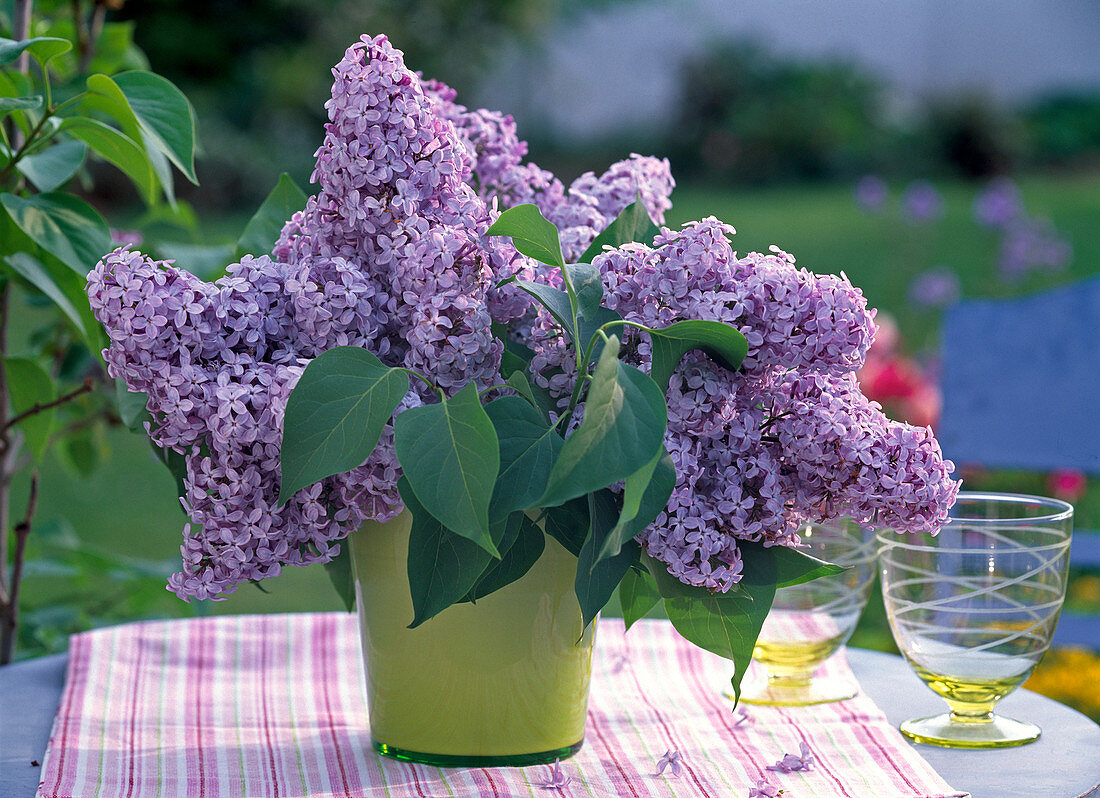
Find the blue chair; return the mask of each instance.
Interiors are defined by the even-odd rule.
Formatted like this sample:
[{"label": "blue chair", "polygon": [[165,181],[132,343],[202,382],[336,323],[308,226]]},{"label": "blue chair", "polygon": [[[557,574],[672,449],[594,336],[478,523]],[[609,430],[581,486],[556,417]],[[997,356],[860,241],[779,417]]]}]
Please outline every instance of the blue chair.
[{"label": "blue chair", "polygon": [[[943,412],[938,436],[945,454],[959,465],[973,463],[989,467],[1038,471],[1072,468],[1100,476],[1100,276],[1031,296],[1008,300],[974,300],[959,303],[946,314],[943,327]],[[1063,613],[1055,635],[1056,643],[1086,645],[1100,650],[1100,617]],[[1100,569],[1100,531],[1076,530],[1071,546],[1071,565]]]}]

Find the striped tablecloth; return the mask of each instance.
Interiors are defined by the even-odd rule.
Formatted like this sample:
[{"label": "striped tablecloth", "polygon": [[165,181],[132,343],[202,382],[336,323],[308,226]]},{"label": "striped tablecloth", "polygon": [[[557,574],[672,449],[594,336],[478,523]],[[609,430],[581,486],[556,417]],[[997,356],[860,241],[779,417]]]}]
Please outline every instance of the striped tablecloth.
[{"label": "striped tablecloth", "polygon": [[[42,772],[40,798],[212,798],[260,796],[266,798],[386,796],[392,798],[516,797],[546,795],[647,798],[662,796],[746,796],[765,778],[787,798],[831,797],[880,798],[966,795],[950,788],[893,728],[867,696],[831,705],[792,709],[752,707],[735,716],[726,697],[730,664],[684,642],[665,621],[640,621],[625,638],[619,619],[604,620],[598,629],[586,744],[578,755],[561,763],[557,781],[550,766],[498,769],[444,769],[383,759],[371,750],[356,622],[346,613],[224,617],[132,624],[76,635],[71,641],[69,672]],[[816,760],[810,770],[785,773],[766,770],[787,754],[797,754],[804,742]],[[827,663],[827,678],[853,678],[842,655]],[[661,758],[668,751],[678,752],[679,766],[656,776]]]}]

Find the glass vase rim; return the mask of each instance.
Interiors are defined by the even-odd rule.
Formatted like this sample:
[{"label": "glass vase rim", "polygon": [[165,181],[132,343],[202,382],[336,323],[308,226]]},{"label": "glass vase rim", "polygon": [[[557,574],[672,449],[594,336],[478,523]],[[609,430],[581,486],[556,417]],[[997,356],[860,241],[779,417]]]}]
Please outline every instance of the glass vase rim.
[{"label": "glass vase rim", "polygon": [[1007,523],[1027,523],[1060,521],[1072,518],[1074,511],[1073,505],[1061,499],[1030,494],[988,491],[960,491],[951,511],[955,510],[964,501],[998,503],[1003,505],[1016,504],[1035,505],[1052,511],[1046,514],[1012,517],[990,518],[966,518],[949,515],[947,524],[957,521],[966,521],[968,526],[980,526],[985,525],[994,526]]}]

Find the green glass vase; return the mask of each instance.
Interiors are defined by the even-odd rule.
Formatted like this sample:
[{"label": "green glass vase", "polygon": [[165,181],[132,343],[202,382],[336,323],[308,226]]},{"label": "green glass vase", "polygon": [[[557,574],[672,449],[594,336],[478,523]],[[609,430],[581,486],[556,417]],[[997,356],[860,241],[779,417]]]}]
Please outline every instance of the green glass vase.
[{"label": "green glass vase", "polygon": [[577,559],[548,535],[544,552],[526,576],[475,603],[456,604],[414,629],[407,628],[413,617],[407,570],[411,514],[406,511],[386,524],[367,522],[351,539],[372,741],[377,752],[396,758],[442,766],[519,766],[549,762],[575,754],[584,740],[594,627],[582,632],[581,612],[573,590]]}]

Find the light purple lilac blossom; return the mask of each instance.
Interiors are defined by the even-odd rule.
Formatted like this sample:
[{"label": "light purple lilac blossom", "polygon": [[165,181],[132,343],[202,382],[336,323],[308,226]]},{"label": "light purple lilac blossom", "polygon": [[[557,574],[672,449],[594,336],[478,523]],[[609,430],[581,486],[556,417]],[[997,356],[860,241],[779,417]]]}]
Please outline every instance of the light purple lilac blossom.
[{"label": "light purple lilac blossom", "polygon": [[[538,199],[546,213],[571,221],[573,249],[582,248],[640,191],[652,216],[660,222],[673,184],[665,161],[636,156],[613,167],[602,178],[583,177],[568,194],[553,176],[521,161],[527,146],[516,139],[512,118],[454,105],[454,93],[442,84],[421,82],[383,35],[354,43],[336,67],[324,141],[316,153],[317,194],[286,224],[271,256],[244,259],[213,285],[123,246],[106,256],[89,275],[87,288],[93,311],[106,328],[111,343],[104,353],[110,375],[149,395],[150,435],[157,444],[185,455],[187,469],[183,502],[192,523],[184,528],[183,570],[169,579],[169,588],[183,598],[222,598],[243,582],[277,575],[282,566],[327,561],[338,552],[338,541],[368,518],[385,521],[402,509],[395,486],[401,474],[389,428],[365,464],[302,490],[277,509],[282,418],[287,397],[310,359],[336,345],[366,347],[387,364],[416,369],[449,394],[471,381],[485,387],[496,379],[502,345],[491,334],[490,323],[528,314],[529,299],[519,291],[493,292],[493,283],[516,272],[536,277],[536,268],[504,239],[484,235],[496,215],[495,202]],[[417,381],[397,412],[431,399],[431,390]]]},{"label": "light purple lilac blossom", "polygon": [[[687,224],[682,231],[663,230],[651,246],[629,244],[596,257],[605,285],[605,303],[630,321],[657,328],[684,319],[709,319],[727,322],[744,332],[750,346],[741,370],[731,374],[700,353],[689,353],[672,377],[668,392],[668,427],[664,443],[677,469],[677,482],[665,511],[637,539],[683,583],[724,591],[742,578],[738,540],[791,545],[802,522],[850,515],[858,523],[909,531],[935,529],[944,521],[958,488],[930,430],[891,421],[859,391],[854,373],[862,366],[876,328],[863,296],[844,276],[818,275],[796,267],[792,256],[779,250],[737,258],[728,240],[734,228],[710,218]],[[534,378],[566,407],[577,369],[547,314],[541,312],[531,332]],[[623,332],[623,358],[646,370],[652,354],[647,336],[629,328]]]}]

